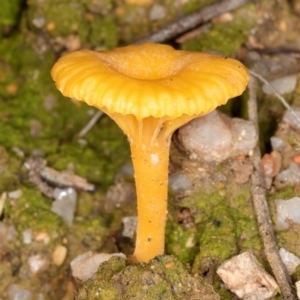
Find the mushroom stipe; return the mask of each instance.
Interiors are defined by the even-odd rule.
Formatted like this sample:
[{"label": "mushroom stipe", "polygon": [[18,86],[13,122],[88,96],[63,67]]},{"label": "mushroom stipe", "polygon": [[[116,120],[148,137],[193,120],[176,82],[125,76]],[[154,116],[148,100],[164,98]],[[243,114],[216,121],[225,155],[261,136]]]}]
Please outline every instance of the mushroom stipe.
[{"label": "mushroom stipe", "polygon": [[167,212],[168,169],[170,141],[173,131],[195,118],[209,113],[218,106],[226,103],[230,98],[240,95],[245,89],[249,79],[248,71],[239,61],[218,55],[203,53],[176,50],[169,46],[160,44],[146,43],[141,45],[132,45],[115,49],[111,51],[93,51],[85,50],[73,52],[60,58],[53,68],[51,74],[58,88],[65,96],[85,102],[100,109],[113,119],[128,137],[134,169],[137,194],[138,222],[135,250],[133,256],[138,262],[147,262],[156,256],[164,253],[165,227]]}]

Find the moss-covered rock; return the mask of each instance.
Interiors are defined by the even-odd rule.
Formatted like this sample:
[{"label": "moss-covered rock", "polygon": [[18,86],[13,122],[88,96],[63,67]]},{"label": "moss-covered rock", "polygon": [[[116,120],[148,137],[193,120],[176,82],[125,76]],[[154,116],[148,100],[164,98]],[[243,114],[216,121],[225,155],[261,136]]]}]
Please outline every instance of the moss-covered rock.
[{"label": "moss-covered rock", "polygon": [[115,257],[100,265],[99,269],[95,276],[84,284],[79,291],[76,300],[108,299],[115,300],[119,299],[126,300],[134,299],[149,300],[164,299],[169,300],[178,299],[182,300],[187,299],[191,300],[196,299],[219,299],[211,287],[198,278],[190,275],[182,264],[172,256],[161,256],[155,258],[147,264],[135,264],[127,265],[125,259],[121,258]]},{"label": "moss-covered rock", "polygon": [[[258,233],[258,228],[255,219],[250,196],[246,186],[234,195],[231,190],[225,193],[221,191],[217,191],[209,193],[197,193],[180,201],[179,206],[193,209],[194,227],[190,227],[195,229],[184,230],[183,228],[176,230],[173,224],[171,231],[169,225],[167,228],[167,250],[175,254],[184,262],[189,256],[189,263],[193,263],[193,271],[198,272],[202,265],[206,265],[208,261],[214,261],[216,266],[220,264],[225,260],[242,250],[251,249],[262,250],[262,245]],[[182,244],[187,242],[187,237],[192,238],[194,246],[190,248]]]}]

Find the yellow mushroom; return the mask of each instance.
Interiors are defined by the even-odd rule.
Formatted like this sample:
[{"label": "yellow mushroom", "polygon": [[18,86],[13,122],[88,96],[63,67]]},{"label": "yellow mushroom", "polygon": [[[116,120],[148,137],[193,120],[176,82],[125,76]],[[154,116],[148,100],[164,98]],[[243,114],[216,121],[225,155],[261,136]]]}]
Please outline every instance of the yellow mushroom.
[{"label": "yellow mushroom", "polygon": [[146,43],[141,45],[132,45],[115,49],[111,51],[92,51],[86,50],[70,53],[59,59],[53,68],[51,74],[58,88],[63,95],[83,101],[102,110],[115,121],[127,136],[130,144],[135,176],[138,204],[138,221],[136,243],[134,258],[138,261],[147,262],[156,256],[164,253],[164,236],[167,211],[168,166],[171,135],[175,130],[196,117],[204,115],[210,112],[220,105],[226,103],[228,99],[240,95],[244,90],[248,82],[249,77],[247,69],[238,61],[218,55],[175,50],[170,46],[159,44]]}]

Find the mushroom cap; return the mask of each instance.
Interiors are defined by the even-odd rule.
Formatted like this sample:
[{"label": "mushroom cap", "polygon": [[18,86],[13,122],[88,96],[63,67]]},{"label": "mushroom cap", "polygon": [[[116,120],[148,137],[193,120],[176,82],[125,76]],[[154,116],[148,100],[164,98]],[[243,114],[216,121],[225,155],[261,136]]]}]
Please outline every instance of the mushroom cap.
[{"label": "mushroom cap", "polygon": [[77,51],[66,55],[59,59],[52,69],[51,74],[58,88],[63,95],[83,101],[90,105],[114,113],[118,113],[123,115],[132,114],[139,120],[151,116],[156,118],[167,117],[173,119],[184,115],[203,115],[213,110],[218,106],[226,103],[228,99],[240,95],[246,87],[249,77],[248,71],[239,61],[225,57],[213,54],[175,50],[167,45],[146,43],[139,45],[132,45],[115,49],[111,51],[93,51],[87,50]]}]

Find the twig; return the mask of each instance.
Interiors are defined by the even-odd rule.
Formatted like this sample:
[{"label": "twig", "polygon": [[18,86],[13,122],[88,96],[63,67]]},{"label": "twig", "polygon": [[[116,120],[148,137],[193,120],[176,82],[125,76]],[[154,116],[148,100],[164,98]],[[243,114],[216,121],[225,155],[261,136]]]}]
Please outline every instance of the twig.
[{"label": "twig", "polygon": [[82,190],[87,191],[95,191],[95,185],[88,183],[86,179],[71,173],[65,171],[61,171],[61,172],[46,166],[46,162],[44,159],[37,157],[31,157],[25,161],[25,166],[29,171],[29,181],[36,185],[43,194],[49,198],[53,198],[54,194],[53,186],[66,187],[71,187]]},{"label": "twig", "polygon": [[223,13],[231,11],[254,0],[224,0],[208,6],[207,6],[202,9],[169,24],[156,32],[138,40],[135,44],[140,44],[146,42],[154,42],[158,43],[167,41],[180,35],[194,28],[199,25],[209,21],[213,18]]},{"label": "twig", "polygon": [[37,158],[31,157],[25,161],[24,165],[29,171],[28,177],[29,181],[35,185],[40,190],[42,194],[49,198],[53,198],[54,196],[54,191],[53,187],[49,186],[46,182],[41,179],[40,173],[46,166],[46,161],[40,158]]},{"label": "twig", "polygon": [[100,110],[98,111],[94,114],[94,115],[89,121],[85,127],[78,133],[78,137],[81,138],[87,134],[99,119],[103,114],[104,113]]},{"label": "twig", "polygon": [[292,108],[287,102],[281,94],[277,91],[275,87],[270,84],[264,77],[257,73],[252,70],[249,70],[250,74],[255,77],[259,79],[262,82],[269,86],[273,91],[275,95],[282,103],[285,107],[293,116],[297,121],[300,125],[300,119]]},{"label": "twig", "polygon": [[[264,245],[264,248],[267,259],[271,267],[281,290],[282,299],[287,300],[295,300],[298,298],[292,288],[292,282],[281,259],[273,230],[272,224],[266,199],[266,194],[264,181],[261,169],[261,155],[258,142],[253,153],[252,161],[254,168],[254,170],[251,176],[251,185],[250,189],[257,218],[260,235]],[[257,85],[256,79],[252,76],[251,76],[249,84],[249,91],[248,110],[249,118],[254,124],[258,133],[258,126],[257,103],[256,99]]]},{"label": "twig", "polygon": [[49,167],[46,167],[41,170],[40,174],[41,178],[53,185],[67,187],[73,187],[73,188],[82,190],[87,191],[94,191],[96,187],[92,184],[88,183],[86,179],[77,175],[71,173],[66,171],[58,171]]},{"label": "twig", "polygon": [[287,54],[299,57],[300,53],[300,49],[296,48],[287,47],[269,48],[263,48],[251,47],[247,47],[247,50],[250,51],[254,51],[259,53],[260,54]]}]

